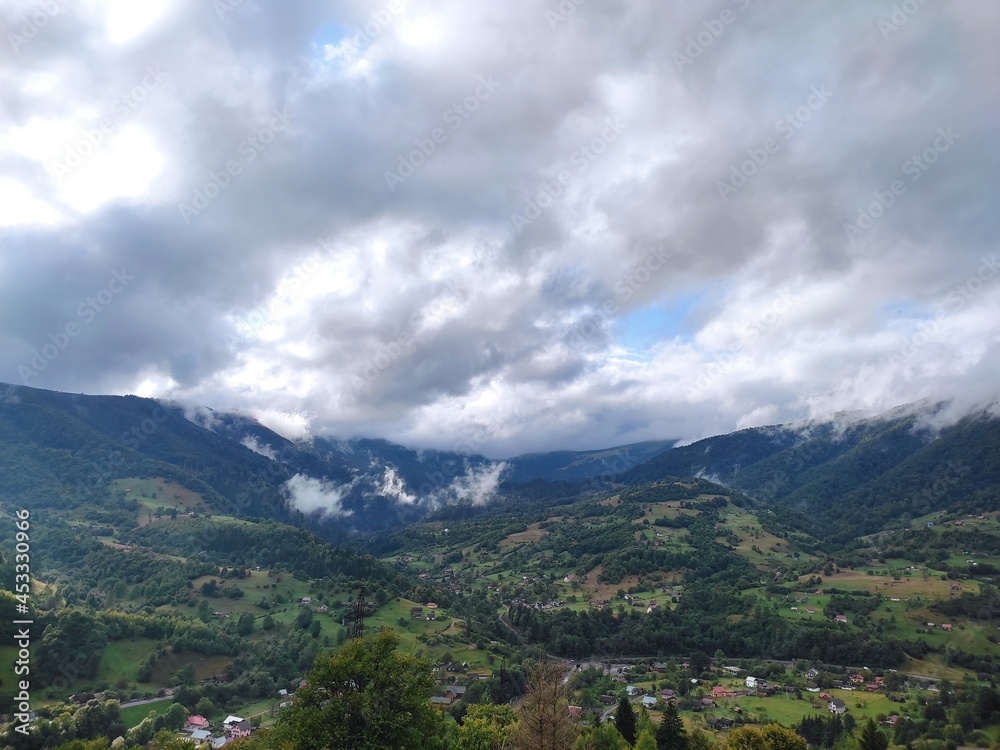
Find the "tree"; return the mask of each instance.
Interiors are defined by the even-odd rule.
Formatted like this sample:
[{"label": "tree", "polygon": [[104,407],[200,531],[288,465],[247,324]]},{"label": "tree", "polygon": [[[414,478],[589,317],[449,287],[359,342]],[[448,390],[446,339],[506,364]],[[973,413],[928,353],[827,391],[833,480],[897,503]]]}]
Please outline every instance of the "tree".
[{"label": "tree", "polygon": [[672,702],[667,704],[663,718],[657,729],[655,737],[657,750],[686,750],[688,744],[683,721],[679,715],[676,705]]},{"label": "tree", "polygon": [[217,709],[212,700],[206,696],[200,698],[195,706],[195,713],[204,717],[209,718],[216,713]]},{"label": "tree", "polygon": [[529,680],[527,693],[521,707],[520,722],[514,733],[514,746],[520,750],[570,750],[579,732],[568,713],[568,702],[562,682],[563,670],[556,664],[540,663]]},{"label": "tree", "polygon": [[572,750],[629,750],[629,744],[612,724],[603,724],[578,737]]},{"label": "tree", "polygon": [[252,634],[254,630],[254,616],[251,614],[244,614],[239,617],[237,625],[237,633],[241,636],[248,636]]},{"label": "tree", "polygon": [[349,641],[337,654],[320,656],[304,687],[296,691],[296,700],[279,718],[274,731],[274,742],[267,745],[295,750],[323,747],[332,750],[398,750],[436,747],[442,723],[429,701],[433,682],[430,664],[427,660],[398,652],[399,638],[389,629]]},{"label": "tree", "polygon": [[195,681],[196,675],[194,667],[191,663],[187,663],[176,671],[176,678],[179,684],[190,685]]},{"label": "tree", "polygon": [[648,731],[644,731],[640,733],[635,746],[635,750],[658,750],[654,734]]},{"label": "tree", "polygon": [[888,737],[880,730],[873,719],[870,717],[862,730],[859,742],[859,750],[887,750],[889,743]]},{"label": "tree", "polygon": [[518,721],[517,712],[511,707],[504,705],[499,706],[488,703],[482,703],[469,707],[457,732],[458,736],[456,750],[506,750],[511,747],[511,737]]},{"label": "tree", "polygon": [[637,718],[634,710],[627,697],[623,695],[619,699],[615,717],[615,727],[623,738],[627,741],[630,746],[635,744],[637,737]]},{"label": "tree", "polygon": [[769,724],[762,727],[752,726],[738,727],[730,731],[723,742],[718,746],[723,750],[807,750],[806,741],[792,730],[777,724]]}]

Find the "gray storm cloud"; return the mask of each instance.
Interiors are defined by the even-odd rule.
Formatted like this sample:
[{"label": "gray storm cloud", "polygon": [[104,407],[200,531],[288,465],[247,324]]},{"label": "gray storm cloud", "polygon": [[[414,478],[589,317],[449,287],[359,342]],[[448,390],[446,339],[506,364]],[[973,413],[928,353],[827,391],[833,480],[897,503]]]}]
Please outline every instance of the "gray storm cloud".
[{"label": "gray storm cloud", "polygon": [[137,394],[253,414],[288,437],[376,435],[418,447],[446,449],[470,431],[481,436],[474,448],[494,458],[556,447],[578,449],[664,438],[692,439],[745,427],[857,411],[867,415],[920,399],[953,399],[948,420],[996,404],[1000,329],[997,195],[1000,7],[986,0],[949,4],[759,3],[746,0],[472,4],[449,0],[402,2],[395,9],[354,1],[176,3],[51,4],[58,11],[26,34],[37,8],[11,3],[0,8],[5,54],[0,84],[0,381],[75,392]]}]

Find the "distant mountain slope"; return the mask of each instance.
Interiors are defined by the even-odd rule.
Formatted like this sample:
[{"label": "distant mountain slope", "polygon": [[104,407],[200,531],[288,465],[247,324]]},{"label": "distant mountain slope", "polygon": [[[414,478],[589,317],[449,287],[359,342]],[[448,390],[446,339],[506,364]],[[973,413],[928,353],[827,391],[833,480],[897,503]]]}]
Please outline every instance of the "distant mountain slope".
[{"label": "distant mountain slope", "polygon": [[[164,476],[200,493],[219,514],[272,518],[311,525],[331,539],[350,532],[390,528],[418,521],[438,509],[455,504],[482,505],[501,489],[542,480],[582,482],[602,474],[614,475],[671,446],[670,442],[652,442],[598,451],[543,453],[517,457],[505,462],[455,452],[411,449],[385,440],[361,438],[338,440],[321,437],[306,441],[290,441],[246,415],[178,405],[132,396],[91,396],[0,385],[0,498],[31,507],[59,507],[108,502],[107,487],[112,480],[132,476]],[[123,510],[108,507],[108,514]]]},{"label": "distant mountain slope", "polygon": [[699,441],[656,457],[627,473],[624,480],[633,485],[665,477],[690,475],[703,476],[739,490],[767,506],[795,511],[796,522],[810,533],[836,544],[940,509],[980,512],[1000,508],[1000,420],[984,415],[969,417],[934,434],[923,428],[918,412],[894,410],[885,417],[819,424],[755,428]]},{"label": "distant mountain slope", "polygon": [[609,449],[585,451],[560,451],[526,454],[507,459],[508,471],[504,477],[506,481],[518,483],[541,479],[549,481],[576,481],[620,474],[629,469],[669,450],[676,444],[675,440],[641,442]]}]

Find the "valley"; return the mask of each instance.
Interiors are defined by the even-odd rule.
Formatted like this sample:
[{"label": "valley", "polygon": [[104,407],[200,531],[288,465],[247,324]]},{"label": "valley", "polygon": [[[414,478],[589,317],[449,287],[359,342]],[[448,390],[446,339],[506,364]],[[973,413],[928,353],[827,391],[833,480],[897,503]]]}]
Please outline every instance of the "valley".
[{"label": "valley", "polygon": [[[628,689],[634,705],[657,721],[667,705],[675,702],[687,727],[721,737],[729,726],[774,721],[796,727],[840,701],[855,724],[873,717],[893,736],[930,736],[956,724],[966,745],[1000,741],[1000,714],[966,721],[963,706],[992,705],[998,664],[1000,520],[993,466],[967,457],[968,470],[937,494],[884,500],[902,508],[875,531],[855,517],[849,527],[867,531],[844,540],[845,521],[825,528],[805,513],[811,506],[794,484],[815,488],[817,480],[788,476],[789,496],[762,499],[752,483],[711,482],[700,469],[681,475],[651,473],[679,447],[599,483],[541,479],[498,486],[488,502],[454,502],[431,508],[385,511],[387,497],[361,496],[360,501],[395,522],[375,533],[347,517],[313,516],[297,511],[270,477],[290,476],[286,463],[249,475],[257,494],[234,490],[245,480],[196,445],[222,440],[218,433],[197,434],[196,443],[176,438],[190,428],[169,422],[142,447],[113,459],[116,470],[94,482],[65,483],[109,446],[95,438],[76,450],[7,407],[0,448],[21,473],[5,475],[2,511],[31,507],[34,549],[32,603],[38,745],[84,731],[75,716],[86,707],[129,741],[140,744],[185,716],[244,716],[257,729],[270,727],[288,709],[315,661],[351,642],[361,588],[364,632],[393,631],[401,651],[429,662],[436,705],[458,720],[478,701],[520,702],[534,664],[547,658],[568,671],[569,700],[584,724],[607,712],[609,698]],[[748,448],[745,435],[736,459],[774,462],[774,452]],[[915,449],[937,455],[965,438],[944,436]],[[995,442],[998,426],[975,423],[965,429]],[[3,675],[13,674],[15,649],[0,648]],[[0,549],[9,557],[14,528],[0,530]],[[240,446],[247,460],[276,462]],[[161,437],[183,461],[170,464]],[[945,719],[928,718],[929,706],[941,706]],[[13,684],[4,678],[1,693],[10,702]],[[289,447],[304,463],[309,446]],[[884,481],[868,473],[857,486]],[[748,690],[747,676],[767,682]],[[870,440],[851,450],[871,451]]]}]

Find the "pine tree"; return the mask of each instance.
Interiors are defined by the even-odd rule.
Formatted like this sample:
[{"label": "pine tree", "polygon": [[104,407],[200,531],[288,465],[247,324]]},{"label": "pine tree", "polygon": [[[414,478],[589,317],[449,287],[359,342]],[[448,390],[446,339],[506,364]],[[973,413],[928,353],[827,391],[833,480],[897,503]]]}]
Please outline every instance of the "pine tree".
[{"label": "pine tree", "polygon": [[657,730],[656,735],[657,750],[686,750],[687,744],[686,731],[675,704],[668,703],[662,720]]},{"label": "pine tree", "polygon": [[521,706],[520,721],[514,732],[514,745],[519,750],[571,750],[578,733],[577,727],[569,715],[567,699],[562,681],[563,671],[557,664],[543,663],[537,667],[529,681],[527,694]]},{"label": "pine tree", "polygon": [[634,709],[626,696],[621,696],[618,703],[615,718],[615,726],[624,739],[628,742],[630,746],[634,746],[637,738],[637,718]]},{"label": "pine tree", "polygon": [[889,743],[888,737],[884,733],[880,731],[873,719],[869,718],[861,733],[859,741],[859,746],[860,750],[887,750]]}]

